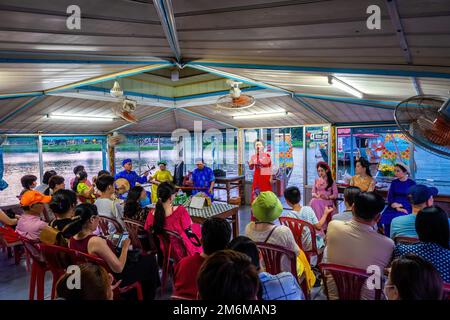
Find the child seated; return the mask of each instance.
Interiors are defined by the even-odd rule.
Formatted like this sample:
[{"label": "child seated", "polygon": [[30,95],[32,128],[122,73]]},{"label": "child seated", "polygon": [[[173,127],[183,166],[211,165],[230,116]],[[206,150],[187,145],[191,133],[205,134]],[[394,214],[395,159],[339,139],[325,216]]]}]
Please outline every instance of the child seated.
[{"label": "child seated", "polygon": [[[308,222],[314,226],[317,231],[320,231],[316,235],[316,242],[318,249],[324,246],[322,227],[326,221],[329,215],[334,211],[333,207],[327,207],[324,209],[324,213],[319,221],[314,211],[311,207],[307,206],[300,206],[301,195],[300,191],[297,187],[293,186],[287,188],[284,193],[284,195],[286,202],[292,209],[292,210],[284,214],[283,216],[302,220]],[[302,247],[307,251],[312,249],[312,243],[311,234],[309,230],[305,228],[302,235]]]},{"label": "child seated", "polygon": [[351,187],[347,187],[344,191],[344,195],[345,211],[342,212],[337,214],[333,215],[332,220],[350,221],[351,220],[353,215],[352,213],[352,209],[354,202],[356,194],[357,195],[361,192],[360,188],[353,186],[349,186]]}]

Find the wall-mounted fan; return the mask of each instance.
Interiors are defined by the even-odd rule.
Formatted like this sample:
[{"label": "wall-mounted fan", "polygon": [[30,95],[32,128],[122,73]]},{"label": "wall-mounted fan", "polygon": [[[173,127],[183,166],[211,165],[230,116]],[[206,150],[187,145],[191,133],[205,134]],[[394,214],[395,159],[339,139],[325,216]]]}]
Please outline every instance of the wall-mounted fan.
[{"label": "wall-mounted fan", "polygon": [[107,142],[109,146],[114,147],[120,144],[125,141],[126,141],[126,137],[124,135],[120,134],[117,132],[112,132],[114,133],[107,138]]},{"label": "wall-mounted fan", "polygon": [[427,95],[420,95],[409,98],[403,101],[398,104],[393,115],[398,126],[408,139],[432,153],[441,156],[450,158],[450,100],[446,97]]},{"label": "wall-mounted fan", "polygon": [[243,82],[238,82],[231,80],[227,80],[227,82],[231,87],[229,95],[223,96],[218,99],[216,103],[217,107],[222,109],[235,110],[233,111],[245,109],[251,107],[255,104],[255,98],[249,95],[242,94],[241,90],[240,90],[239,86]]},{"label": "wall-mounted fan", "polygon": [[136,101],[128,99],[125,99],[112,108],[113,113],[117,116],[129,122],[134,123],[138,122],[138,120],[135,116],[134,113],[136,109],[137,103]]}]

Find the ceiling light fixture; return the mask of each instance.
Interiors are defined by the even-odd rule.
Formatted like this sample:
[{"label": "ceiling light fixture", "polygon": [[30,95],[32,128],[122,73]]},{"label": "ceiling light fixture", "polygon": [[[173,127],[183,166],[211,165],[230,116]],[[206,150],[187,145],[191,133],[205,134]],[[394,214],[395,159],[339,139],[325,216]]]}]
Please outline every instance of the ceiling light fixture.
[{"label": "ceiling light fixture", "polygon": [[79,121],[100,122],[111,122],[115,120],[115,118],[111,116],[97,116],[87,115],[81,116],[83,115],[65,114],[52,114],[54,113],[46,115],[46,118],[51,119],[62,120]]},{"label": "ceiling light fixture", "polygon": [[241,114],[232,116],[232,118],[236,120],[243,119],[259,119],[263,118],[282,117],[287,116],[289,113],[285,111],[280,112],[261,113],[257,113]]},{"label": "ceiling light fixture", "polygon": [[333,76],[328,76],[328,83],[333,86],[354,96],[360,99],[364,98],[364,94],[360,91],[339,79]]},{"label": "ceiling light fixture", "polygon": [[115,81],[113,86],[110,91],[111,96],[116,97],[114,98],[119,98],[123,96],[123,90],[122,90],[118,81]]}]

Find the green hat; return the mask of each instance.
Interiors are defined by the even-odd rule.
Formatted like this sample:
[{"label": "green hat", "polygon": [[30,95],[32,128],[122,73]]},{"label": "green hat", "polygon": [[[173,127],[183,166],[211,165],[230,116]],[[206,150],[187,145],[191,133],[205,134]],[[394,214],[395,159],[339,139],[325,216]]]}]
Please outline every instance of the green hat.
[{"label": "green hat", "polygon": [[273,192],[269,191],[264,191],[266,192],[261,192],[259,196],[253,201],[252,206],[253,214],[259,222],[272,222],[280,217],[281,213],[283,210],[282,204],[278,198]]},{"label": "green hat", "polygon": [[156,164],[160,165],[162,164],[166,166],[167,166],[167,161],[165,160],[161,160]]}]

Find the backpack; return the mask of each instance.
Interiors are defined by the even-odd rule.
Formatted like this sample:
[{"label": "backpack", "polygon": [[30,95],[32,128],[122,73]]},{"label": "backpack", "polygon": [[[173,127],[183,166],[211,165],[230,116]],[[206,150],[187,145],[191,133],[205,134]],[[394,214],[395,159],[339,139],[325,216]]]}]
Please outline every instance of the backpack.
[{"label": "backpack", "polygon": [[53,222],[56,220],[53,220],[49,225],[43,228],[41,232],[39,237],[41,242],[45,244],[55,245],[64,247],[68,247],[68,239],[66,239],[63,235],[66,230],[72,225],[70,224],[66,225],[63,229],[62,231],[58,230],[57,228],[53,227]]}]

